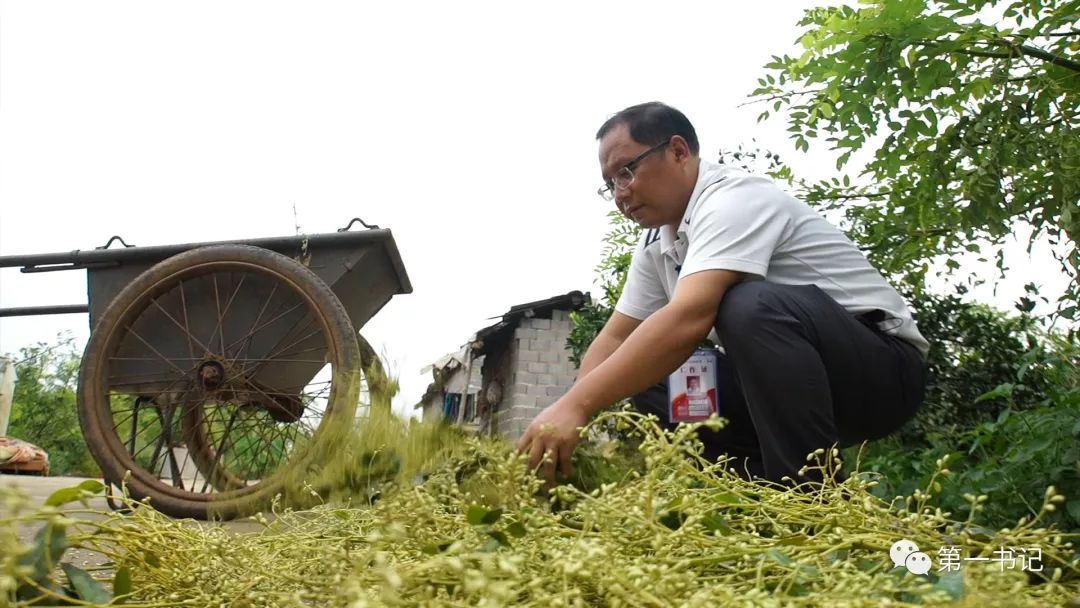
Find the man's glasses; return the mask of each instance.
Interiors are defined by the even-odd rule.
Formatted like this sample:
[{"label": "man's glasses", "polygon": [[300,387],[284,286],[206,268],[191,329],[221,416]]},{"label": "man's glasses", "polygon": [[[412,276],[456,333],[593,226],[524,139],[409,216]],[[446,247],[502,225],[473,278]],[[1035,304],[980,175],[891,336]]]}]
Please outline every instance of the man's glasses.
[{"label": "man's glasses", "polygon": [[615,188],[627,188],[635,179],[634,171],[639,163],[651,154],[664,148],[670,143],[670,138],[662,142],[651,147],[621,167],[615,174],[613,178],[606,181],[603,186],[598,189],[597,193],[603,198],[608,201],[614,200]]}]

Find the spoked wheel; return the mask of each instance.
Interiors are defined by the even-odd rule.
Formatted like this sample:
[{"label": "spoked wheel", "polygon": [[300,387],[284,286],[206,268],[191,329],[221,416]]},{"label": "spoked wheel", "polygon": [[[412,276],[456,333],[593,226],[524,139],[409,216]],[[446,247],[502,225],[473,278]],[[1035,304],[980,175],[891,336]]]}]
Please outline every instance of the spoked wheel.
[{"label": "spoked wheel", "polygon": [[89,447],[109,482],[124,482],[135,499],[150,498],[152,506],[174,517],[227,518],[257,509],[281,489],[286,468],[313,464],[333,450],[332,443],[352,424],[359,394],[360,373],[371,361],[371,348],[363,342],[363,352],[344,308],[327,285],[299,262],[268,250],[239,244],[200,248],[168,258],[145,272],[120,292],[97,321],[83,357],[79,387],[79,415]]}]

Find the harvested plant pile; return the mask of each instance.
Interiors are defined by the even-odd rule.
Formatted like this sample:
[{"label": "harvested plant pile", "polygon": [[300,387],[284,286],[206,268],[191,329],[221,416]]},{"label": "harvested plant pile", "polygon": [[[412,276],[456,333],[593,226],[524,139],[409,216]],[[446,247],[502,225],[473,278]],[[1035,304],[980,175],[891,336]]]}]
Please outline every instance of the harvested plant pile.
[{"label": "harvested plant pile", "polygon": [[[558,487],[548,495],[506,443],[462,436],[448,429],[370,416],[355,443],[287,499],[323,502],[307,509],[275,507],[271,516],[256,515],[262,531],[236,534],[218,525],[171,520],[144,506],[97,522],[72,522],[52,507],[28,508],[10,491],[2,497],[17,514],[0,522],[0,605],[31,605],[29,597],[67,592],[97,603],[106,603],[112,590],[129,606],[605,606],[871,606],[925,604],[1046,606],[1064,604],[1080,595],[1080,568],[1068,538],[1041,527],[1038,518],[995,533],[975,526],[981,499],[971,496],[972,512],[955,516],[925,507],[927,495],[921,492],[891,506],[869,495],[869,478],[859,474],[810,492],[754,485],[697,458],[690,428],[668,435],[638,415],[620,411],[604,417],[637,430],[641,442],[579,448],[576,483]],[[959,570],[938,572],[938,550],[953,545],[964,558],[992,557],[1003,548],[1041,548],[1041,573],[1006,567],[999,561],[964,560]],[[90,582],[76,569],[52,569],[50,563],[66,545],[103,553],[111,563]],[[934,570],[920,577],[892,564],[888,549],[900,538],[913,541],[934,559]],[[35,545],[18,547],[14,529],[29,522],[47,522]],[[1043,509],[1052,510],[1064,500],[1050,489]],[[815,466],[831,472],[837,463],[819,454]]]}]

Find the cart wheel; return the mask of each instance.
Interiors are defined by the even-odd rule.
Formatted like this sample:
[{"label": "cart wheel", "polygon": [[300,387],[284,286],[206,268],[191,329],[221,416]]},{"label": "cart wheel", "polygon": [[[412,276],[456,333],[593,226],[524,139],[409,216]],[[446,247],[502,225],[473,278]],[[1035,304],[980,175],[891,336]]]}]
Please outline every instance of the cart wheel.
[{"label": "cart wheel", "polygon": [[262,248],[240,245],[225,245],[199,248],[168,258],[147,270],[117,294],[94,326],[81,363],[78,402],[80,421],[91,452],[109,482],[124,483],[134,499],[150,498],[154,508],[175,517],[228,518],[261,509],[282,487],[285,468],[318,464],[353,421],[360,388],[360,372],[374,359],[370,347],[358,337],[343,307],[329,287],[310,270],[290,258]]}]

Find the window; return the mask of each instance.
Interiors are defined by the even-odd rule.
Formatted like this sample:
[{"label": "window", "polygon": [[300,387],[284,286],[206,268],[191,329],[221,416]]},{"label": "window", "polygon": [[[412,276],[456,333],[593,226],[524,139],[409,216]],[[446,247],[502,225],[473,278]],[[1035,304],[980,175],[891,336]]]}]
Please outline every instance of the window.
[{"label": "window", "polygon": [[468,394],[466,397],[466,401],[464,411],[462,418],[462,422],[466,423],[474,421],[477,417],[476,404],[476,394]]},{"label": "window", "polygon": [[461,393],[447,393],[444,398],[443,411],[443,421],[452,423],[457,422],[460,409]]}]

